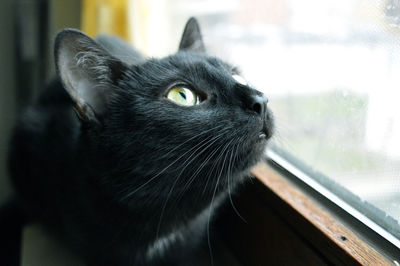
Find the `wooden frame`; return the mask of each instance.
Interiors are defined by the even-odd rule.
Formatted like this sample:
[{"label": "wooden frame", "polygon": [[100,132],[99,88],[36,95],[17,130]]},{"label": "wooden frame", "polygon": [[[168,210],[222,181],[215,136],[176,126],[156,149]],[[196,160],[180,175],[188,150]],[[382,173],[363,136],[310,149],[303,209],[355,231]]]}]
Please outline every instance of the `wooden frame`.
[{"label": "wooden frame", "polygon": [[217,222],[217,228],[224,240],[243,265],[358,265],[391,265],[395,263],[392,259],[379,252],[328,211],[317,202],[266,163],[262,163],[255,167],[252,172],[256,179],[241,188],[234,199],[234,204],[243,219],[239,216],[231,206],[225,206]]}]

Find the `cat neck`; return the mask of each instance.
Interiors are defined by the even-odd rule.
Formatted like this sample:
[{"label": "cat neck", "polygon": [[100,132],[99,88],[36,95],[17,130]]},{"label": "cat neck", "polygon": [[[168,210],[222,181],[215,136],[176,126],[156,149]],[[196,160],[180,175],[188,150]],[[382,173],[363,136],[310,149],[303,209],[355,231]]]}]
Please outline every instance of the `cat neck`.
[{"label": "cat neck", "polygon": [[[180,254],[181,257],[180,250],[185,250],[187,254],[196,249],[199,243],[207,237],[210,237],[210,227],[212,223],[215,211],[222,203],[226,197],[226,193],[221,193],[214,197],[210,204],[190,220],[186,222],[182,222],[179,226],[175,227],[156,236],[152,242],[148,246],[146,253],[146,260],[153,261],[158,258],[163,259],[169,256],[172,257],[176,254]],[[186,240],[190,239],[190,241]]]}]

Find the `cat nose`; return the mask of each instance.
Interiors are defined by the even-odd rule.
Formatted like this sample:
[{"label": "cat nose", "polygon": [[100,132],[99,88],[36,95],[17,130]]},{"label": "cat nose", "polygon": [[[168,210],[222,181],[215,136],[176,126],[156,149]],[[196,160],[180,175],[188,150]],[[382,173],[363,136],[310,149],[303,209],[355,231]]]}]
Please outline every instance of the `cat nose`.
[{"label": "cat nose", "polygon": [[252,95],[250,99],[250,108],[253,112],[254,111],[260,115],[264,115],[266,111],[267,107],[268,99],[265,95],[259,96],[261,95]]}]

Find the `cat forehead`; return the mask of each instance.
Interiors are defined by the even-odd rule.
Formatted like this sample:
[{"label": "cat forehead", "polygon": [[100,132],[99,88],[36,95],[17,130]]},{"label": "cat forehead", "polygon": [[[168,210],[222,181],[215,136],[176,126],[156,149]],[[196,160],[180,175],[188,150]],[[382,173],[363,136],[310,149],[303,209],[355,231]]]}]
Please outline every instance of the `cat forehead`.
[{"label": "cat forehead", "polygon": [[227,63],[217,58],[201,54],[188,52],[180,52],[178,53],[164,58],[158,59],[152,59],[148,60],[143,66],[150,69],[161,70],[179,70],[183,71],[188,70],[201,70],[205,71],[216,70],[225,71],[229,73],[234,67]]},{"label": "cat forehead", "polygon": [[205,55],[206,54],[201,54],[186,52],[180,52],[176,54],[168,57],[161,60],[161,64],[166,66],[170,72],[179,75],[184,75],[185,77],[195,79],[204,78],[210,81],[215,80],[213,81],[231,79],[231,76],[235,69],[234,67],[218,58]]},{"label": "cat forehead", "polygon": [[155,88],[165,87],[173,83],[179,82],[186,83],[199,89],[202,87],[214,84],[211,88],[216,86],[220,88],[227,87],[232,87],[236,82],[233,75],[238,73],[235,67],[215,57],[209,56],[202,54],[187,52],[178,52],[178,53],[164,58],[158,59],[154,58],[146,60],[143,64],[132,69],[134,79],[142,82],[143,85],[151,86]]},{"label": "cat forehead", "polygon": [[213,68],[221,70],[225,70],[229,72],[234,68],[230,65],[222,60],[215,57],[204,55],[206,54],[201,54],[185,52],[180,52],[169,58],[169,59],[178,63],[179,64],[184,67],[196,67]]}]

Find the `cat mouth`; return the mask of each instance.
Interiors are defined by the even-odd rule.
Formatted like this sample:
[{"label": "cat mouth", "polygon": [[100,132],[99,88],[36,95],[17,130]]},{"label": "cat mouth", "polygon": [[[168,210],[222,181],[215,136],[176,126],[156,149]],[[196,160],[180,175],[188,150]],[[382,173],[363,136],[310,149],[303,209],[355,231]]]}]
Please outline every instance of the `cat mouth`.
[{"label": "cat mouth", "polygon": [[273,134],[274,130],[274,122],[273,117],[271,112],[268,112],[265,118],[262,123],[262,127],[258,135],[258,139],[261,141],[262,140],[267,140],[271,138]]},{"label": "cat mouth", "polygon": [[258,137],[260,140],[264,139],[268,138],[267,137],[266,133],[262,132],[260,132]]},{"label": "cat mouth", "polygon": [[272,132],[265,124],[262,129],[259,133],[258,138],[260,141],[263,140],[267,140],[272,137]]}]

